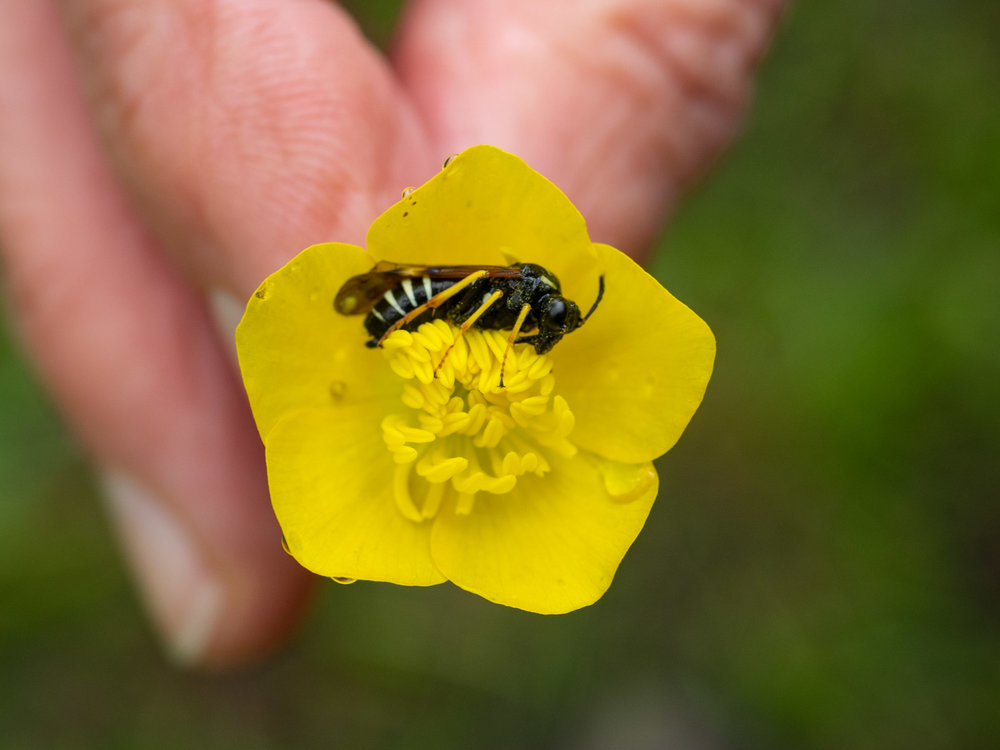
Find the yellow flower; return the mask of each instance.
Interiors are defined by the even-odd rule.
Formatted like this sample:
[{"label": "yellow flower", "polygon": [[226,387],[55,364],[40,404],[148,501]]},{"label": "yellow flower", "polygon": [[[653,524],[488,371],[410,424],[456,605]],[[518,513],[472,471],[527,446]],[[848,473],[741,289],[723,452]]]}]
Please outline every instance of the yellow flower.
[{"label": "yellow flower", "polygon": [[[240,365],[256,422],[265,446],[272,502],[289,551],[307,569],[328,577],[426,586],[448,581],[492,601],[540,613],[563,613],[591,604],[605,593],[623,556],[643,526],[659,487],[652,460],[672,448],[700,403],[712,369],[716,343],[707,325],[624,254],[589,240],[583,218],[560,190],[516,157],[492,147],[478,145],[453,158],[442,171],[377,218],[367,234],[367,250],[336,242],[309,247],[263,283],[251,298],[236,334]],[[426,265],[508,265],[514,260],[539,264],[558,276],[565,296],[587,310],[596,296],[601,273],[607,292],[593,316],[544,355],[528,344],[517,344],[506,359],[503,388],[498,378],[508,333],[473,328],[456,340],[455,328],[441,320],[393,333],[380,349],[366,348],[362,318],[336,313],[332,301],[349,277],[369,272],[377,260]]]}]

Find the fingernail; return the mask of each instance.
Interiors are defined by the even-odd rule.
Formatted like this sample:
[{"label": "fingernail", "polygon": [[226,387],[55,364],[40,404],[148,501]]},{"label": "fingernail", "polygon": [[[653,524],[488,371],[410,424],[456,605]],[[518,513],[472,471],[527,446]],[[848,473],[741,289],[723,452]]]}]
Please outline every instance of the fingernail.
[{"label": "fingernail", "polygon": [[235,342],[235,330],[241,319],[244,312],[245,305],[229,292],[221,289],[212,289],[208,295],[208,303],[217,329],[234,362],[237,361]]},{"label": "fingernail", "polygon": [[188,532],[173,514],[167,504],[160,501],[133,479],[119,473],[107,473],[102,480],[108,511],[120,534],[125,554],[132,568],[142,595],[171,657],[181,665],[192,666],[201,662],[219,619],[224,601],[223,587]]}]

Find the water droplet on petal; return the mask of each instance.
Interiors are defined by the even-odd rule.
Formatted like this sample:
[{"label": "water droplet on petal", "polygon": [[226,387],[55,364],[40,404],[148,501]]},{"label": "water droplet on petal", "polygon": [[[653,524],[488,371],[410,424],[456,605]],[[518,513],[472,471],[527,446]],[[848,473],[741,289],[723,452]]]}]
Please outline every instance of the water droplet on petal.
[{"label": "water droplet on petal", "polygon": [[343,399],[346,393],[347,385],[344,381],[336,380],[330,383],[329,388],[329,392],[331,396],[335,401],[339,401]]},{"label": "water droplet on petal", "polygon": [[357,579],[346,577],[331,577],[331,580],[339,584],[346,585],[354,583]]},{"label": "water droplet on petal", "polygon": [[410,186],[403,189],[402,194],[402,198],[404,199],[406,198],[415,191],[415,187]]},{"label": "water droplet on petal", "polygon": [[634,501],[641,497],[647,492],[657,479],[656,469],[650,463],[637,465],[615,462],[611,462],[600,467],[605,487],[613,502],[625,504]]},{"label": "water droplet on petal", "polygon": [[281,543],[283,548],[286,553],[291,554],[291,552],[287,540],[283,533],[281,536]]},{"label": "water droplet on petal", "polygon": [[447,168],[458,155],[457,153],[452,154],[446,158],[443,164],[442,169]]}]

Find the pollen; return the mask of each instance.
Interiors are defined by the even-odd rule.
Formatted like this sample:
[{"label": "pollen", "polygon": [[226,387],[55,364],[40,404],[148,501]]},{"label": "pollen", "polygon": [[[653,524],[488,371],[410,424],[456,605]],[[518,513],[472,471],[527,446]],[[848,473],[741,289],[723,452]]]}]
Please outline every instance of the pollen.
[{"label": "pollen", "polygon": [[547,457],[554,453],[569,457],[577,452],[569,438],[575,419],[565,399],[556,394],[551,359],[525,344],[512,346],[507,354],[507,332],[471,329],[458,336],[458,329],[441,319],[421,325],[416,331],[395,330],[382,344],[389,366],[401,378],[401,410],[386,417],[381,424],[384,442],[396,465],[393,483],[395,500],[402,515],[417,523],[443,512],[471,513],[479,493],[504,496],[529,477],[543,477],[550,469]]}]

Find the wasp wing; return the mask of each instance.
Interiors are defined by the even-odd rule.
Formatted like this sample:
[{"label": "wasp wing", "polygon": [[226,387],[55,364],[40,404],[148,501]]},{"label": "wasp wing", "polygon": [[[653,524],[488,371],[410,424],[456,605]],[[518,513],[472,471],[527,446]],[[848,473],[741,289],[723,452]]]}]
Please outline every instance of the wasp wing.
[{"label": "wasp wing", "polygon": [[386,292],[398,286],[404,279],[427,276],[433,279],[454,279],[459,280],[477,271],[488,270],[490,278],[513,278],[520,275],[520,269],[503,266],[426,266],[396,263],[389,261],[379,261],[370,272],[352,277],[341,287],[334,301],[334,307],[338,313],[346,315],[367,314]]},{"label": "wasp wing", "polygon": [[521,268],[506,266],[476,265],[461,265],[457,266],[428,266],[423,269],[423,273],[433,278],[450,278],[461,279],[473,273],[485,270],[488,271],[488,278],[515,278],[521,275]]},{"label": "wasp wing", "polygon": [[381,261],[369,272],[351,277],[342,285],[334,300],[334,307],[337,312],[345,315],[366,314],[386,291],[395,287],[409,274],[400,273],[405,267]]}]

